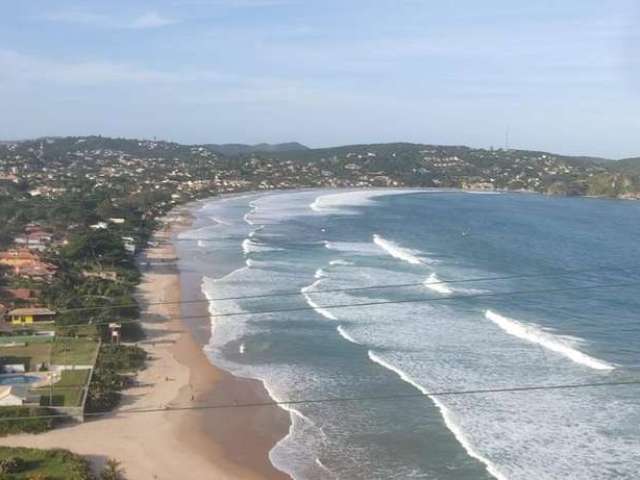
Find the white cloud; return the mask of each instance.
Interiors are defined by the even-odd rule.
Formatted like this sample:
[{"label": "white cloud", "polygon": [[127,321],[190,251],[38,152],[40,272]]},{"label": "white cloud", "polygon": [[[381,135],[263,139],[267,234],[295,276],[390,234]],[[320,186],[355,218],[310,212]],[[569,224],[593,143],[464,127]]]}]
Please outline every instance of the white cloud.
[{"label": "white cloud", "polygon": [[118,83],[149,84],[177,84],[197,81],[206,82],[221,82],[230,81],[230,77],[211,71],[169,72],[141,67],[134,65],[102,61],[64,62],[51,60],[25,55],[9,50],[0,50],[0,69],[2,81],[18,84],[43,83],[73,86],[94,86]]},{"label": "white cloud", "polygon": [[147,12],[135,17],[118,17],[100,13],[77,10],[50,12],[44,18],[50,21],[64,23],[83,25],[109,29],[148,29],[159,28],[178,23],[177,19],[164,16],[154,11]]},{"label": "white cloud", "polygon": [[252,8],[275,7],[291,5],[298,3],[296,0],[176,0],[172,5],[181,7],[188,6],[206,6],[228,8]]},{"label": "white cloud", "polygon": [[149,12],[144,14],[132,21],[129,25],[130,28],[138,29],[157,28],[167,26],[179,22],[175,19],[162,16],[156,12]]}]

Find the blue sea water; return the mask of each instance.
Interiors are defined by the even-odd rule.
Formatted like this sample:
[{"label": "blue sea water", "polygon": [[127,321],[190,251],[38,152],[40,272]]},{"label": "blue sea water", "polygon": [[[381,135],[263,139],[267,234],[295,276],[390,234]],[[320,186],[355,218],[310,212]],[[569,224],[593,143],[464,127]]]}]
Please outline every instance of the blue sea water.
[{"label": "blue sea water", "polygon": [[640,379],[640,248],[640,203],[580,198],[557,198],[520,194],[484,194],[431,190],[317,190],[244,195],[208,201],[197,207],[194,228],[181,234],[181,245],[192,268],[203,274],[202,290],[210,301],[212,336],[206,352],[215,363],[236,375],[260,379],[277,401],[348,397],[354,401],[287,405],[292,421],[289,433],[269,454],[274,465],[297,479],[633,479],[640,470],[640,387],[634,385],[423,396],[415,394],[537,386],[631,381]]}]

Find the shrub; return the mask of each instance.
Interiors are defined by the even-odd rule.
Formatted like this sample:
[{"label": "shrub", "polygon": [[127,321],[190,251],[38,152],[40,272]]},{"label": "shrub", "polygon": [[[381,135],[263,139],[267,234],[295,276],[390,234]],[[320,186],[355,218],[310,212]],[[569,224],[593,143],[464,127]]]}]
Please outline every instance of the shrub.
[{"label": "shrub", "polygon": [[19,473],[23,470],[25,466],[25,462],[21,457],[15,456],[10,456],[0,460],[0,473],[4,474],[8,474]]},{"label": "shrub", "polygon": [[116,407],[120,399],[120,393],[127,385],[127,377],[123,374],[132,372],[141,369],[144,365],[147,355],[145,351],[137,346],[121,345],[103,345],[99,353],[89,390],[87,400],[87,411],[92,412],[99,412],[111,410]]},{"label": "shrub", "polygon": [[50,430],[54,425],[54,418],[41,418],[55,415],[55,412],[47,408],[37,407],[0,407],[0,436],[4,436],[17,433],[41,433]]},{"label": "shrub", "polygon": [[122,468],[120,467],[120,463],[116,460],[111,458],[107,460],[107,461],[100,475],[100,480],[124,480]]}]

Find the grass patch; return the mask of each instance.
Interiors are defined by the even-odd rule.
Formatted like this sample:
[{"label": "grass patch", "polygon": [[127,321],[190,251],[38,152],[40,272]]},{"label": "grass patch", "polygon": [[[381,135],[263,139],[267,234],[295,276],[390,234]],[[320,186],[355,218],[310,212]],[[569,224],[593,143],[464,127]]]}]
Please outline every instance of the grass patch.
[{"label": "grass patch", "polygon": [[9,336],[0,336],[0,347],[6,344],[17,343],[37,344],[42,343],[49,343],[53,341],[53,337],[45,336],[23,335],[13,335]]},{"label": "grass patch", "polygon": [[58,365],[92,365],[95,357],[98,344],[97,342],[86,338],[70,338],[58,338],[53,342],[51,354],[51,363]]},{"label": "grass patch", "polygon": [[90,338],[73,338],[57,337],[52,342],[52,338],[30,337],[25,346],[17,346],[9,347],[0,345],[0,364],[25,363],[28,371],[37,371],[43,363],[48,366],[52,364],[57,365],[93,365],[98,343]]},{"label": "grass patch", "polygon": [[54,418],[27,418],[32,417],[48,416],[54,413],[47,408],[35,407],[9,406],[7,407],[0,407],[0,436],[19,433],[41,433],[50,430],[54,425]]},{"label": "grass patch", "polygon": [[98,338],[100,334],[96,325],[86,324],[88,325],[76,325],[72,326],[56,325],[55,329],[56,333],[59,337],[83,337]]},{"label": "grass patch", "polygon": [[33,390],[42,396],[40,402],[42,406],[56,406],[75,407],[80,406],[84,387],[88,383],[90,370],[66,370],[62,372],[60,381],[53,385],[53,390],[49,387],[43,387]]},{"label": "grass patch", "polygon": [[51,351],[51,342],[38,342],[34,343],[28,343],[24,346],[6,347],[0,347],[0,364],[16,364],[21,363],[25,364],[28,371],[36,371],[44,363],[48,365],[49,363]]},{"label": "grass patch", "polygon": [[[85,459],[66,450],[58,449],[44,450],[24,448],[0,447],[0,465],[10,459],[14,459],[13,463],[17,465],[16,472],[1,474],[0,478],[10,480],[28,480],[34,478],[45,478],[49,480],[94,480],[88,463]],[[20,459],[16,463],[15,459]]]}]

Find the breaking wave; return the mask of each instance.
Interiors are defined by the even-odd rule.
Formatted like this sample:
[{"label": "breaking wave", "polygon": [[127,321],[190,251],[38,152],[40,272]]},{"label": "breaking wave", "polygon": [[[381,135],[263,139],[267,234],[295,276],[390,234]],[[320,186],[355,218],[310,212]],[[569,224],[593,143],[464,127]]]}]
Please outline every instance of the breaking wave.
[{"label": "breaking wave", "polygon": [[312,308],[319,314],[324,317],[331,320],[338,320],[331,312],[314,302],[312,298],[310,297],[309,292],[314,290],[317,285],[322,281],[320,279],[312,284],[301,289],[301,292],[305,299],[308,305]]},{"label": "breaking wave", "polygon": [[[499,472],[495,464],[475,450],[455,419],[455,415],[436,397],[430,396],[429,397],[439,409],[446,425],[470,456],[482,462],[486,467],[489,473],[499,480],[507,480],[505,476]],[[414,380],[405,372],[384,360],[373,352],[369,350],[368,355],[370,360],[391,371],[397,374],[402,380],[411,385],[423,394],[428,396],[428,390]]]},{"label": "breaking wave", "polygon": [[501,315],[490,310],[485,311],[485,317],[494,323],[507,333],[518,338],[540,345],[547,349],[562,355],[576,363],[598,370],[614,370],[614,366],[602,360],[590,356],[576,349],[567,343],[563,338],[545,331],[539,327],[530,324],[526,324],[510,318]]},{"label": "breaking wave", "polygon": [[385,239],[378,234],[374,234],[373,239],[374,244],[379,247],[391,256],[398,259],[414,265],[420,265],[426,263],[423,259],[417,256],[419,252],[399,246],[398,244],[392,241]]},{"label": "breaking wave", "polygon": [[446,284],[442,282],[438,276],[434,272],[425,280],[424,285],[425,287],[433,291],[443,295],[449,295],[455,292]]}]

